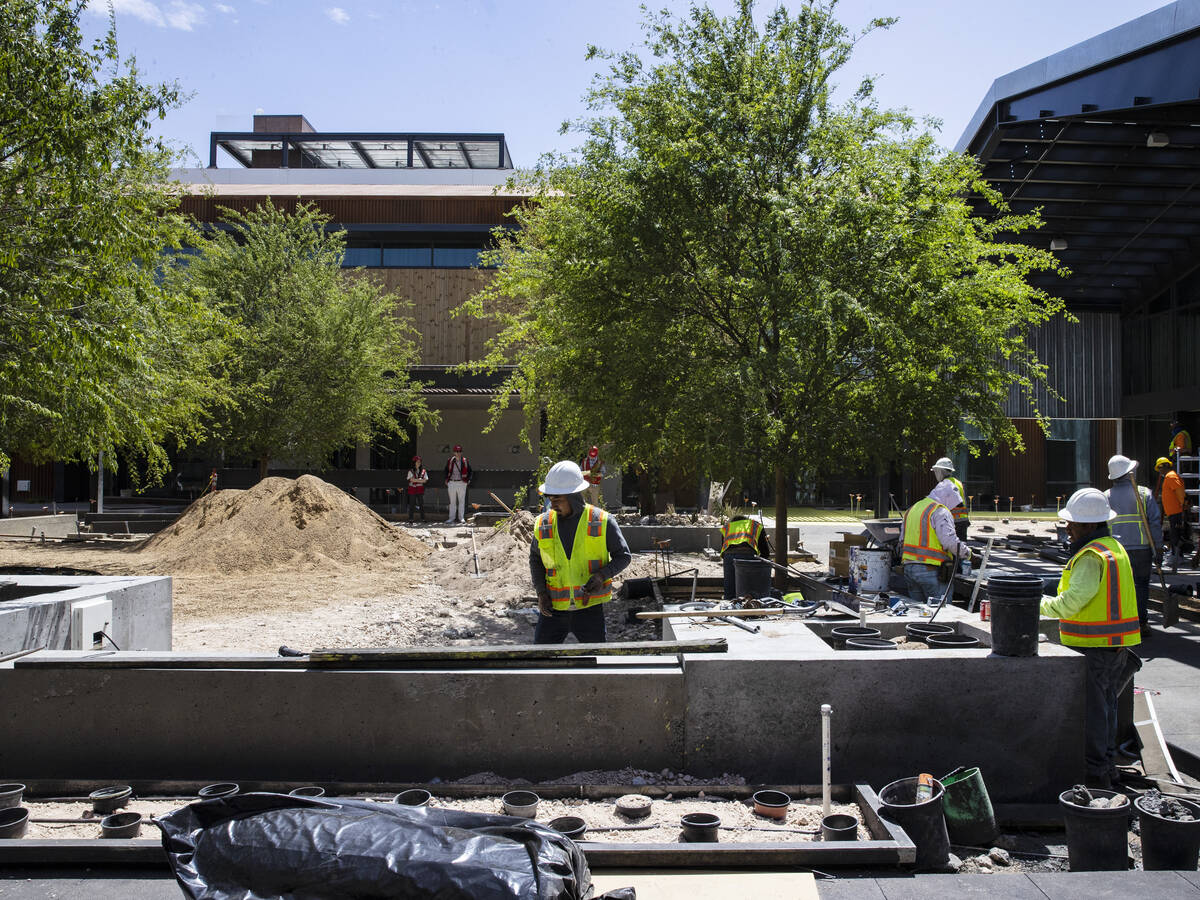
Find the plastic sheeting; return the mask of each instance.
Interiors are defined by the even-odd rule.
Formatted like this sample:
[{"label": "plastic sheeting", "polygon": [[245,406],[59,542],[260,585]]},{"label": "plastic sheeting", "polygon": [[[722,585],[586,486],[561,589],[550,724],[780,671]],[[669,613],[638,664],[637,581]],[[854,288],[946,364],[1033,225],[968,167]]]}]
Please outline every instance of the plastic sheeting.
[{"label": "plastic sheeting", "polygon": [[[439,900],[589,900],[593,895],[589,868],[582,852],[572,841],[538,822],[506,816],[425,807],[419,808],[354,799],[316,800],[277,794],[254,793],[192,803],[158,820],[173,871],[187,895],[198,900],[241,900],[343,898],[435,898]],[[610,900],[634,900],[632,888],[603,895]]]}]

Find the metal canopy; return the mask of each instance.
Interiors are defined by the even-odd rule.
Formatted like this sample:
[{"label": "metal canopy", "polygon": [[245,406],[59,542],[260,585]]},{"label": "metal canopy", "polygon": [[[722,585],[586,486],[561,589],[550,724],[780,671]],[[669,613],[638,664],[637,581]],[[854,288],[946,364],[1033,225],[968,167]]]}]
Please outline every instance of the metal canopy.
[{"label": "metal canopy", "polygon": [[299,132],[277,133],[251,132],[213,132],[210,138],[210,167],[217,168],[217,149],[223,149],[243,167],[274,168],[437,168],[507,169],[513,167],[504,134],[380,133],[347,133]]},{"label": "metal canopy", "polygon": [[[1200,259],[1200,48],[1200,29],[1193,30],[1065,77],[997,100],[965,147],[980,159],[986,180],[1002,194],[1016,214],[1040,209],[1045,224],[1039,231],[1016,238],[1028,244],[1052,249],[1072,274],[1065,279],[1047,272],[1030,276],[1030,283],[1067,300],[1072,309],[1129,310],[1143,303]],[[969,198],[980,216],[996,214],[977,194]]]}]

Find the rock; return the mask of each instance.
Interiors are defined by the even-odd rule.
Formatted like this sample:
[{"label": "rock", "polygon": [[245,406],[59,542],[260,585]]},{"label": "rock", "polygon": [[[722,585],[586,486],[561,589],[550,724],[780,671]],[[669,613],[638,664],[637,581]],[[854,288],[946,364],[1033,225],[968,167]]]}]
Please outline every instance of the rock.
[{"label": "rock", "polygon": [[647,779],[641,776],[635,776],[631,781],[631,786],[644,786],[648,784]]},{"label": "rock", "polygon": [[429,780],[429,784],[438,784],[442,783],[442,779],[436,776]]},{"label": "rock", "polygon": [[958,873],[963,867],[963,860],[954,853],[950,853],[946,864],[944,868],[944,871],[952,873]]},{"label": "rock", "polygon": [[672,778],[672,773],[669,768],[664,768],[660,773],[662,778]]},{"label": "rock", "polygon": [[992,861],[999,865],[1008,866],[1012,865],[1012,858],[1008,851],[999,847],[993,847],[987,855]]},{"label": "rock", "polygon": [[993,841],[995,847],[1010,850],[1018,850],[1020,845],[1020,840],[1017,836],[1005,834],[1002,834]]}]

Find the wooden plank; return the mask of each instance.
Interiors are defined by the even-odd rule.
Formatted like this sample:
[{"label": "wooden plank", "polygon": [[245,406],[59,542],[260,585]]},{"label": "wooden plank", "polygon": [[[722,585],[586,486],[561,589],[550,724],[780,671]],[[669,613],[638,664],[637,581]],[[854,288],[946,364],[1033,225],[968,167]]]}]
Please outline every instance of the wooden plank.
[{"label": "wooden plank", "polygon": [[430,660],[521,659],[558,658],[570,656],[621,656],[670,655],[682,653],[726,653],[728,646],[724,638],[710,640],[654,641],[614,643],[490,646],[455,648],[383,648],[317,649],[309,653],[309,661],[315,664],[342,664],[354,662],[393,662],[415,660]]}]

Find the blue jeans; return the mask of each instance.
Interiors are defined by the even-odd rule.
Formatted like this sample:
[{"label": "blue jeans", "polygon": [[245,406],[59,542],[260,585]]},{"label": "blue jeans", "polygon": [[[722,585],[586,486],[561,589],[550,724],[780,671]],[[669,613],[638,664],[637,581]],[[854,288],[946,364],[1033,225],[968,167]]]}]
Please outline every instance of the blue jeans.
[{"label": "blue jeans", "polygon": [[549,617],[539,613],[539,618],[535,627],[534,644],[558,644],[564,642],[568,634],[574,633],[579,643],[606,643],[605,604],[596,604],[581,610],[557,610]]},{"label": "blue jeans", "polygon": [[928,603],[931,597],[934,603],[940,602],[947,586],[938,579],[939,566],[916,563],[906,563],[903,568],[904,576],[906,580],[910,599],[915,603]]},{"label": "blue jeans", "polygon": [[1124,668],[1126,648],[1085,647],[1078,648],[1087,661],[1084,728],[1086,773],[1090,777],[1110,775],[1115,771],[1119,681]]}]

